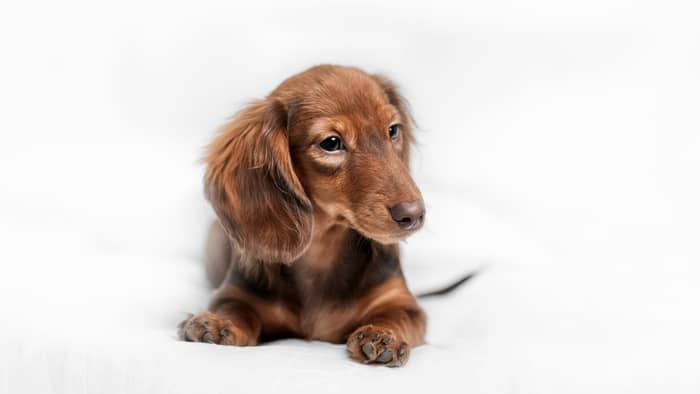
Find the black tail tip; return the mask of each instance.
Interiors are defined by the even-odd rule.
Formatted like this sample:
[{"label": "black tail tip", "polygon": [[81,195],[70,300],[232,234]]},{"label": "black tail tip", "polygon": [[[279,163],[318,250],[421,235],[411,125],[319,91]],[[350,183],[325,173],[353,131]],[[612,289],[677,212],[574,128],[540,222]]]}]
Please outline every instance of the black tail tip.
[{"label": "black tail tip", "polygon": [[484,268],[483,266],[464,275],[454,282],[442,288],[435,290],[423,293],[417,295],[418,298],[426,298],[435,296],[439,296],[448,294],[460,287],[465,283],[469,281],[483,272]]}]

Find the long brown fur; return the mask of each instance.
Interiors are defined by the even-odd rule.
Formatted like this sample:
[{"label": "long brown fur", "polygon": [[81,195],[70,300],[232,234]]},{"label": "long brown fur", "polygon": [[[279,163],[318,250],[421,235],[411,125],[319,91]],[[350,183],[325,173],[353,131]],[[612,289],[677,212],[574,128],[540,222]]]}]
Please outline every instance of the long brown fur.
[{"label": "long brown fur", "polygon": [[[401,269],[397,242],[420,228],[402,229],[393,218],[389,208],[401,202],[422,201],[421,193],[410,176],[408,165],[412,138],[413,118],[394,84],[385,77],[368,74],[356,68],[324,65],[313,68],[289,78],[264,99],[249,104],[225,126],[210,145],[206,155],[205,193],[220,220],[211,227],[207,249],[207,275],[217,288],[208,311],[190,317],[181,324],[179,334],[183,340],[231,345],[253,345],[276,338],[291,337],[346,343],[351,357],[362,362],[398,366],[405,364],[411,348],[424,342],[425,316],[406,286]],[[332,156],[319,148],[319,142],[331,135],[340,136],[347,151]],[[389,138],[388,127],[399,122],[401,133],[397,139]]]}]

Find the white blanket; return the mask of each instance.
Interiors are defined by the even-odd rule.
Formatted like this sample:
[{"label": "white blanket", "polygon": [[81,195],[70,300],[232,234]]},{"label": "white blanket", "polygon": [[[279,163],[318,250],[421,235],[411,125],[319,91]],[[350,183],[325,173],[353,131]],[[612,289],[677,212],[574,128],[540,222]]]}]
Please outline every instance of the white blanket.
[{"label": "white blanket", "polygon": [[[455,4],[427,9],[404,3],[367,12],[346,3],[332,8],[253,5],[240,9],[226,3],[191,6],[153,3],[85,8],[46,3],[40,13],[25,5],[2,13],[0,183],[0,393],[248,393],[305,392],[624,393],[700,393],[699,184],[700,37],[693,7],[654,8],[644,4],[606,2],[569,9],[553,4],[468,6]],[[481,266],[484,273],[450,295],[421,302],[429,317],[428,344],[413,350],[409,364],[399,369],[363,366],[348,359],[343,346],[289,339],[246,349],[176,341],[176,325],[187,313],[204,310],[209,294],[201,263],[204,230],[213,217],[201,193],[202,167],[197,161],[217,126],[247,99],[263,96],[286,76],[317,62],[347,63],[387,73],[399,81],[421,127],[413,171],[428,204],[426,228],[403,244],[404,272],[413,291],[429,290]]]}]

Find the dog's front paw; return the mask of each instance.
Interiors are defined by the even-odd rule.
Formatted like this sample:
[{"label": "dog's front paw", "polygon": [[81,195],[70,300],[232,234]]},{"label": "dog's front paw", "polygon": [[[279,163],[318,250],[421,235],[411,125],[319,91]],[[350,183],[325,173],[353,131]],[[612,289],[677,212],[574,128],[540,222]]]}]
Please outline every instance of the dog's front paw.
[{"label": "dog's front paw", "polygon": [[246,335],[229,320],[214,313],[204,312],[196,315],[192,315],[178,325],[178,335],[181,340],[192,342],[200,342],[227,345],[245,346],[249,345]]},{"label": "dog's front paw", "polygon": [[410,348],[405,342],[401,341],[394,335],[392,331],[371,325],[366,325],[359,328],[352,333],[348,339],[347,344],[347,348],[352,358],[368,364],[373,363],[382,364],[391,367],[396,367],[403,366],[407,361],[409,356]]}]

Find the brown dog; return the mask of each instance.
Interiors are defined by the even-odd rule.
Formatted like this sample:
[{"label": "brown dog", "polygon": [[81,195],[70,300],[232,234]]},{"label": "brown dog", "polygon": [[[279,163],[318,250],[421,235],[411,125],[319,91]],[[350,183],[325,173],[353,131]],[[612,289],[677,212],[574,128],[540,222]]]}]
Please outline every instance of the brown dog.
[{"label": "brown dog", "polygon": [[220,221],[211,227],[208,244],[207,274],[217,287],[208,311],[193,316],[181,323],[179,334],[183,340],[243,346],[282,337],[295,337],[346,344],[352,359],[398,367],[407,361],[410,348],[423,343],[426,324],[425,316],[406,286],[399,261],[398,242],[422,227],[425,213],[421,193],[409,174],[409,153],[412,142],[412,117],[393,83],[384,77],[368,74],[356,68],[324,65],[312,68],[286,80],[265,99],[254,102],[239,112],[210,145],[206,157],[205,190]]}]

